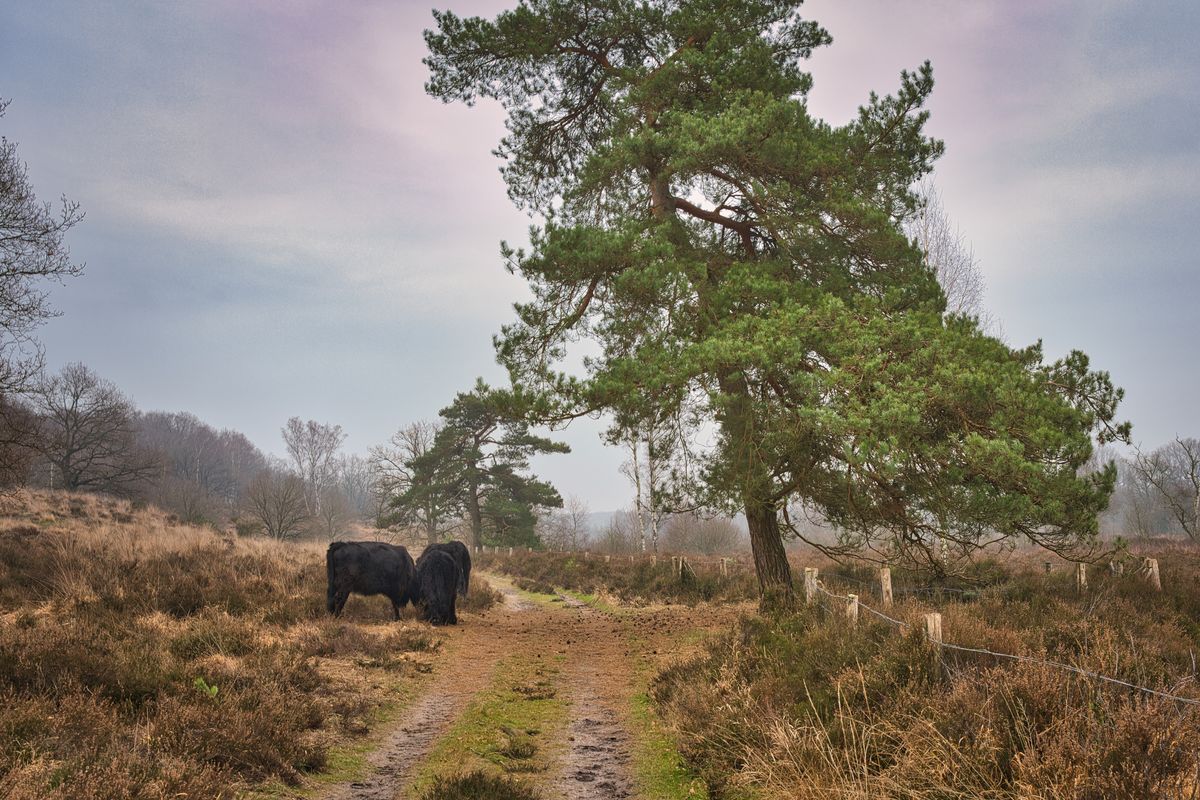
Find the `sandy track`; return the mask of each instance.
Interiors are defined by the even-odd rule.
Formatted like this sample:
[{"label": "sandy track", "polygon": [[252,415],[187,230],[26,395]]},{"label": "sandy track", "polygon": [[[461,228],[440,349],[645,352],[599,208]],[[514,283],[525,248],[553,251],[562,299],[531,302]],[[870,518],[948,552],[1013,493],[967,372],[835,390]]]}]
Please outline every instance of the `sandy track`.
[{"label": "sandy track", "polygon": [[[564,596],[562,604],[551,608],[527,600],[505,580],[487,576],[505,596],[505,605],[484,616],[469,615],[458,627],[445,629],[446,643],[430,680],[368,761],[372,772],[360,781],[334,786],[322,796],[323,800],[400,800],[431,752],[478,692],[490,686],[499,663],[506,659],[530,660],[561,654],[564,668],[555,683],[569,705],[566,727],[551,733],[556,758],[541,781],[543,795],[554,800],[623,800],[638,797],[633,771],[633,754],[637,745],[629,717],[632,696],[639,690],[634,668],[639,657],[659,662],[679,633],[719,625],[736,615],[734,609],[697,611],[677,607],[637,610],[616,615]],[[455,770],[456,765],[432,765],[439,769]]]},{"label": "sandy track", "polygon": [[447,639],[431,680],[422,687],[418,699],[407,708],[377,749],[367,759],[371,774],[357,781],[334,785],[320,795],[325,800],[399,800],[408,784],[429,753],[467,706],[477,691],[489,685],[499,661],[521,648],[527,647],[535,632],[521,617],[527,607],[513,591],[511,599],[507,593],[505,607],[485,616],[472,615],[466,625],[446,629]]},{"label": "sandy track", "polygon": [[469,690],[449,692],[440,686],[427,691],[407,712],[402,723],[367,760],[372,770],[370,775],[363,780],[338,786],[325,796],[329,800],[395,800],[413,773],[436,742],[462,711],[472,694]]}]

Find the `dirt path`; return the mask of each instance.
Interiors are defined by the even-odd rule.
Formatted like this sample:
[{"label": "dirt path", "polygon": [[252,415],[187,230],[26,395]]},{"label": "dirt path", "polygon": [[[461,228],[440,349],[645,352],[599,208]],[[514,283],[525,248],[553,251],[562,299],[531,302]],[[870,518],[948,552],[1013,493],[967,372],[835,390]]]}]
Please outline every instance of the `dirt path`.
[{"label": "dirt path", "polygon": [[397,800],[422,762],[441,737],[459,716],[480,687],[488,686],[499,661],[521,648],[529,646],[536,633],[520,616],[529,608],[515,591],[506,592],[505,608],[484,617],[470,616],[471,624],[449,629],[444,651],[439,654],[433,678],[421,688],[419,697],[404,713],[377,749],[366,759],[371,773],[359,781],[332,786],[320,796],[325,800]]},{"label": "dirt path", "polygon": [[566,718],[560,729],[544,731],[542,745],[552,756],[546,773],[530,777],[546,800],[622,800],[639,797],[633,768],[638,736],[630,718],[633,695],[639,691],[637,665],[640,659],[659,660],[681,633],[721,625],[737,613],[664,608],[613,613],[565,596],[555,604],[532,602],[501,578],[487,576],[505,596],[505,605],[484,616],[467,615],[456,628],[446,629],[446,643],[429,682],[370,759],[371,775],[358,782],[336,786],[322,796],[324,800],[400,800],[421,769],[455,772],[463,765],[425,763],[477,694],[491,685],[500,663],[561,662],[554,688],[566,704]]}]

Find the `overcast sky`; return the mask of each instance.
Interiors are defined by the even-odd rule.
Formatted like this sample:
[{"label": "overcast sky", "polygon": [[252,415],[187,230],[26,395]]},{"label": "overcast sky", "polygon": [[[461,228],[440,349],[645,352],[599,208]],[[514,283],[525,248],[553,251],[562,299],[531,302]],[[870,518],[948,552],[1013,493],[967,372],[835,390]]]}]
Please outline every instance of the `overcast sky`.
[{"label": "overcast sky", "polygon": [[[52,296],[63,313],[41,333],[52,367],[81,360],[125,389],[143,409],[188,410],[214,425],[242,430],[267,451],[281,452],[279,428],[292,415],[343,424],[352,451],[363,452],[409,421],[430,417],[478,376],[500,381],[490,342],[523,288],[500,264],[498,243],[523,240],[529,220],[508,203],[492,151],[502,133],[502,115],[495,105],[447,106],[423,96],[422,31],[431,21],[428,4],[409,2],[171,2],[10,0],[0,5],[0,97],[13,100],[0,131],[17,143],[41,198],[67,194],[88,212],[69,242],[88,270]],[[1051,358],[1079,347],[1128,391],[1122,414],[1133,421],[1135,439],[1154,446],[1177,434],[1200,435],[1200,133],[1200,2],[812,0],[804,10],[829,28],[835,43],[814,56],[812,110],[835,124],[849,120],[870,91],[894,91],[900,70],[931,59],[936,80],[929,131],[948,145],[935,177],[948,212],[971,243],[989,285],[985,303],[1014,346],[1043,338]],[[564,433],[575,453],[539,462],[540,473],[600,511],[627,505],[631,491],[616,470],[624,455],[601,447],[598,424],[582,424]],[[509,3],[471,0],[448,6],[459,13],[493,14]]]}]

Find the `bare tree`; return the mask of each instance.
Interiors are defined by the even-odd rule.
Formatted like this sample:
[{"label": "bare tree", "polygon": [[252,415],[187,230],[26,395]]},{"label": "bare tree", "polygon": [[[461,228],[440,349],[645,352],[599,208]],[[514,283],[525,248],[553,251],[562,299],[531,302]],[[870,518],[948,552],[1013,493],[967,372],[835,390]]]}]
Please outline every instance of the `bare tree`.
[{"label": "bare tree", "polygon": [[302,477],[278,465],[262,469],[248,486],[244,498],[247,515],[261,523],[266,534],[275,539],[292,539],[300,534],[309,518],[306,501],[307,487]]},{"label": "bare tree", "polygon": [[311,420],[303,421],[298,417],[291,417],[281,431],[287,451],[300,477],[304,483],[306,508],[310,514],[318,514],[320,502],[320,491],[332,481],[336,474],[336,456],[346,437],[340,425],[332,425]]},{"label": "bare tree", "polygon": [[150,412],[140,415],[137,421],[137,437],[141,448],[157,454],[161,470],[147,491],[149,498],[161,506],[175,512],[188,521],[215,521],[234,512],[237,500],[252,477],[266,465],[266,458],[243,434],[229,430],[219,431],[189,413]]},{"label": "bare tree", "polygon": [[111,383],[102,379],[82,364],[72,363],[55,376],[43,376],[30,393],[32,408],[38,419],[38,433],[33,442],[34,449],[44,458],[50,471],[49,485],[70,490],[88,490],[127,494],[140,482],[154,476],[159,467],[156,459],[138,446],[136,439],[136,410],[132,402]]},{"label": "bare tree", "polygon": [[397,496],[405,492],[410,485],[413,477],[412,463],[429,452],[440,426],[436,423],[425,420],[420,420],[400,429],[385,443],[372,448],[370,452],[370,459],[381,491],[390,496]]},{"label": "bare tree", "polygon": [[607,524],[594,541],[595,548],[599,551],[615,554],[630,554],[640,551],[640,540],[644,533],[639,525],[639,521],[635,512],[630,510],[620,510],[613,513]]},{"label": "bare tree", "polygon": [[356,516],[354,509],[340,482],[333,482],[319,489],[319,501],[317,513],[311,518],[316,533],[320,536],[332,541],[348,531]]},{"label": "bare tree", "polygon": [[337,466],[337,485],[346,501],[353,517],[362,520],[374,520],[376,516],[376,483],[377,477],[370,460],[356,454],[339,458]]},{"label": "bare tree", "polygon": [[565,501],[561,512],[561,516],[564,522],[572,550],[577,550],[588,542],[590,530],[589,522],[590,510],[586,502],[576,495],[570,495]]},{"label": "bare tree", "polygon": [[641,552],[658,552],[659,537],[666,514],[664,499],[664,486],[668,476],[669,447],[667,434],[657,425],[649,423],[634,431],[626,440],[630,453],[630,460],[622,464],[621,471],[633,483],[635,491],[634,509],[639,525],[638,545]]},{"label": "bare tree", "polygon": [[34,455],[33,446],[37,430],[37,418],[26,404],[0,396],[0,487],[8,487],[22,482],[29,478]]},{"label": "bare tree", "polygon": [[431,452],[442,424],[421,420],[400,429],[384,444],[371,449],[370,459],[376,476],[377,491],[381,494],[381,521],[390,524],[410,525],[419,529],[428,543],[435,543],[462,524],[461,508],[457,499],[432,486],[424,487],[418,484],[429,479],[428,470],[421,470],[416,467]]},{"label": "bare tree", "polygon": [[673,515],[664,532],[664,542],[667,548],[672,551],[705,555],[730,552],[738,547],[742,540],[742,533],[730,518],[722,517],[704,517],[692,512],[686,512]]},{"label": "bare tree", "polygon": [[565,499],[562,509],[552,511],[538,520],[538,536],[544,545],[555,550],[577,550],[588,541],[590,528],[588,522],[590,511],[585,501],[574,494]]},{"label": "bare tree", "polygon": [[1139,476],[1150,485],[1165,504],[1173,519],[1188,537],[1196,541],[1200,536],[1200,439],[1176,437],[1175,441],[1146,454],[1138,452],[1133,463]]},{"label": "bare tree", "polygon": [[[0,398],[23,392],[35,381],[42,368],[42,349],[33,337],[34,330],[57,312],[49,305],[46,281],[62,282],[64,278],[81,274],[84,265],[73,262],[64,240],[68,231],[84,218],[78,204],[62,198],[60,210],[55,211],[50,203],[38,201],[28,176],[26,166],[17,155],[15,143],[0,136]],[[0,119],[4,116],[9,102],[0,100]]]},{"label": "bare tree", "polygon": [[925,255],[927,263],[934,268],[947,300],[947,311],[956,314],[964,314],[979,317],[985,322],[990,322],[983,305],[985,282],[977,260],[960,229],[952,225],[936,187],[930,182],[926,182],[919,191],[923,204],[921,211],[906,224],[906,230]]}]

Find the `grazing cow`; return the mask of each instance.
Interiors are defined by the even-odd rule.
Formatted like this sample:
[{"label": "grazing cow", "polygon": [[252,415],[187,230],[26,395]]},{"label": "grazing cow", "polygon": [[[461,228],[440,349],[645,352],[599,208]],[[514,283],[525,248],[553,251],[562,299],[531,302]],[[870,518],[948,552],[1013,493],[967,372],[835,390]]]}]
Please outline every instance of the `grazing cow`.
[{"label": "grazing cow", "polygon": [[333,542],[327,550],[327,610],[335,616],[340,616],[350,592],[365,595],[383,594],[391,600],[394,619],[399,619],[400,609],[409,601],[415,569],[413,559],[404,547],[381,542]]},{"label": "grazing cow", "polygon": [[460,578],[461,571],[454,559],[444,551],[427,549],[417,561],[412,593],[413,603],[421,608],[423,618],[435,625],[458,624],[455,609],[456,591]]},{"label": "grazing cow", "polygon": [[457,590],[459,595],[465,597],[468,593],[471,568],[471,559],[467,546],[458,541],[450,541],[450,542],[434,544],[427,547],[425,552],[436,550],[444,552],[452,557],[459,567],[461,572]]}]

